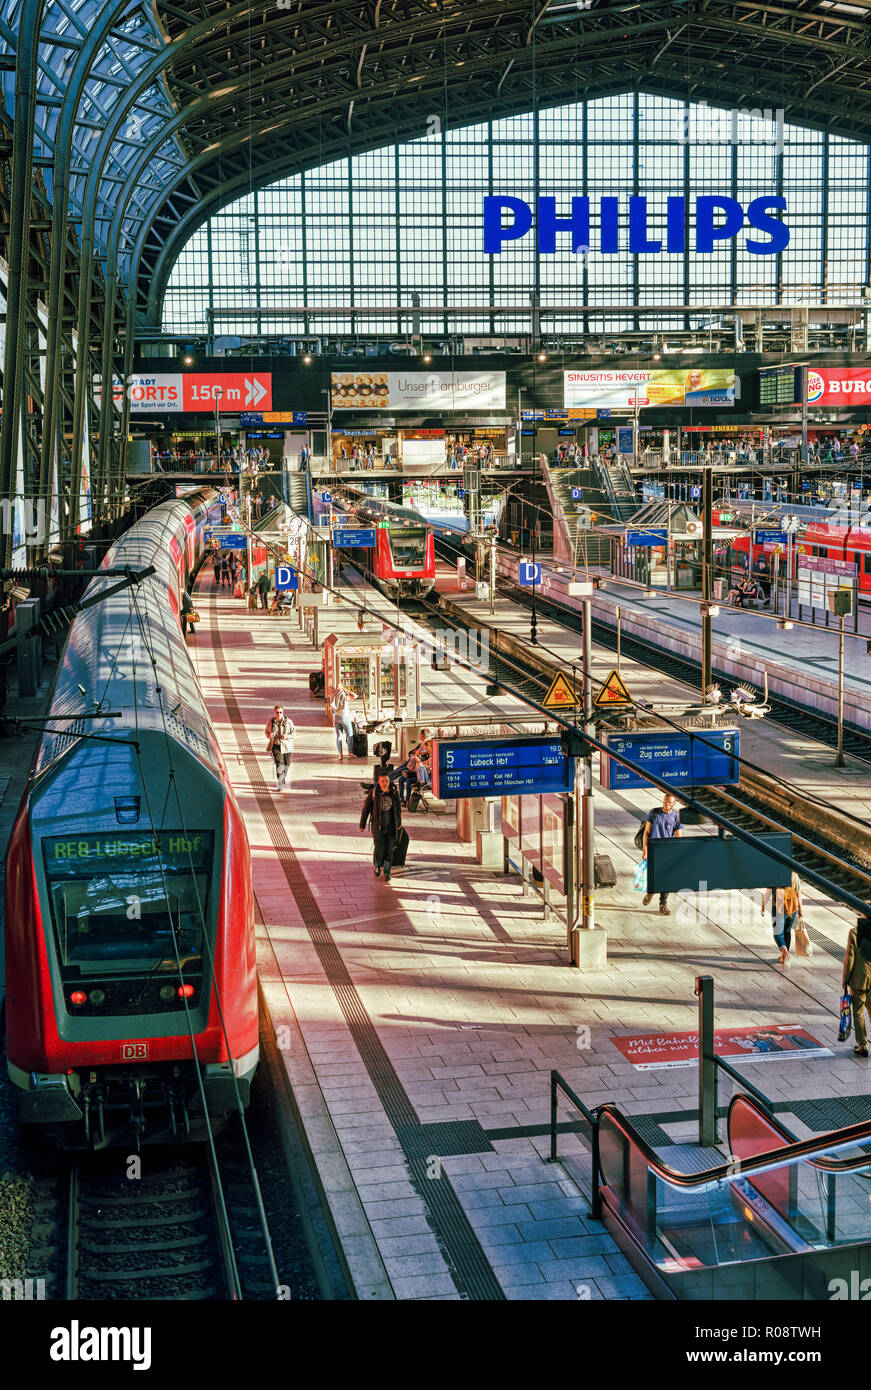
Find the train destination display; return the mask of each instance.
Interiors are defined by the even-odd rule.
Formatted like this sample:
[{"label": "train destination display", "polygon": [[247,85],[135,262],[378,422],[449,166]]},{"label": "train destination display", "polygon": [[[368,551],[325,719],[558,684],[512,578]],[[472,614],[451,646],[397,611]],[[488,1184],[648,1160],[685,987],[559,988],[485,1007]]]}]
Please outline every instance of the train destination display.
[{"label": "train destination display", "polygon": [[789,405],[800,404],[802,394],[802,367],[790,364],[775,367],[759,369],[759,406]]},{"label": "train destination display", "polygon": [[433,741],[433,794],[441,799],[567,792],[571,789],[571,764],[562,752],[559,738],[547,736],[531,736],[513,739]]},{"label": "train destination display", "polygon": [[[734,729],[707,730],[693,735],[668,730],[609,735],[608,748],[647,769],[653,774],[677,787],[710,785],[721,786],[738,783],[739,779],[739,732]],[[602,753],[600,775],[602,786],[607,790],[620,790],[651,786],[643,776]]]}]

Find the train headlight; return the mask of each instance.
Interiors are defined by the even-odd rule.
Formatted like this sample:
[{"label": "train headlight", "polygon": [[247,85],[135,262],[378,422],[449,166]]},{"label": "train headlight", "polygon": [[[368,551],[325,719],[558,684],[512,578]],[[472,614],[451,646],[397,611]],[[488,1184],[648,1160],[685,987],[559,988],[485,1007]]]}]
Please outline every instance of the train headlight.
[{"label": "train headlight", "polygon": [[175,996],[175,987],[171,985],[165,985],[160,990],[160,998],[165,1001],[172,1000]]},{"label": "train headlight", "polygon": [[88,1002],[93,1005],[97,1006],[102,1005],[105,1001],[106,996],[104,991],[100,989],[93,989],[88,996]]}]

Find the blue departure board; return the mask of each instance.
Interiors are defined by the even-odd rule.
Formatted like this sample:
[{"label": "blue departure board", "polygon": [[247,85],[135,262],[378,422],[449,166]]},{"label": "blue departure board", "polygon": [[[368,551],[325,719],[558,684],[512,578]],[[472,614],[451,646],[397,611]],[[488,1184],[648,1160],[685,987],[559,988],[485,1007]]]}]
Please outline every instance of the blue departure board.
[{"label": "blue departure board", "polygon": [[[680,787],[736,784],[739,780],[739,732],[734,729],[700,729],[695,736],[668,730],[609,735],[608,748],[645,768],[664,781]],[[644,787],[657,791],[641,774],[617,762],[614,758],[602,755],[601,781],[605,790],[621,790]]]},{"label": "blue departure board", "polygon": [[438,798],[447,799],[525,794],[565,793],[571,789],[571,764],[562,752],[559,738],[543,736],[506,739],[435,741],[433,745],[433,791]]}]

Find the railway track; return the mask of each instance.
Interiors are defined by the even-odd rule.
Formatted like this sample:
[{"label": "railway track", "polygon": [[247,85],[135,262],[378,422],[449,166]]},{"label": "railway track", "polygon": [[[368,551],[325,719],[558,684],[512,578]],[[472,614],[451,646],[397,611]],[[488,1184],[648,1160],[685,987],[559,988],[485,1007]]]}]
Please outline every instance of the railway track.
[{"label": "railway track", "polygon": [[[620,635],[622,654],[698,690],[701,676],[701,663],[665,650],[634,635],[624,633]],[[810,710],[782,696],[769,693],[770,713],[767,717],[797,734],[833,748],[837,747],[837,722],[824,714]],[[580,633],[582,629],[582,614],[541,595],[536,595],[536,608],[539,616],[548,616],[567,629]],[[843,751],[871,765],[871,735],[846,721],[844,728]],[[617,629],[594,619],[591,639],[604,649],[617,652]],[[510,601],[526,608],[532,606],[528,590],[501,581],[497,590]],[[442,538],[436,538],[436,551],[455,560],[461,550]],[[734,682],[734,677],[714,666],[713,675],[724,683]]]},{"label": "railway track", "polygon": [[[833,748],[837,747],[837,722],[825,715],[805,708],[797,703],[769,692],[768,702],[772,710],[767,718],[797,734]],[[698,689],[700,685],[701,663],[677,656],[635,636],[623,633],[621,637],[621,653],[675,679],[683,681]],[[871,765],[871,735],[845,722],[844,731],[844,751]],[[580,616],[556,603],[536,597],[537,610],[543,615],[552,617],[562,625],[579,632],[583,624]],[[593,621],[592,641],[608,650],[617,651],[616,630],[601,622]],[[523,590],[505,586],[500,590],[514,602],[529,606]],[[735,678],[713,667],[713,675],[725,683],[735,683]]]},{"label": "railway track", "polygon": [[[871,875],[862,863],[823,835],[797,832],[795,825],[778,819],[763,803],[757,802],[742,789],[740,798],[731,793],[707,787],[693,790],[693,796],[696,801],[726,815],[739,826],[756,833],[774,830],[787,831],[793,835],[793,855],[798,863],[825,876],[834,887],[871,903]],[[489,662],[489,672],[494,683],[501,683],[517,693],[539,701],[550,679],[520,657],[499,652],[491,643]],[[439,610],[422,609],[414,615],[417,621],[434,629],[447,623],[459,630],[471,631],[470,626]],[[811,936],[821,948],[840,958],[844,952],[821,933],[812,931]],[[625,639],[621,646],[625,655],[633,655]],[[551,675],[556,674],[557,664],[553,661]]]},{"label": "railway track", "polygon": [[68,1169],[65,1297],[69,1300],[210,1300],[275,1299],[277,1295],[249,1173],[235,1158],[235,1150],[223,1137],[216,1140],[217,1168],[206,1145],[168,1151],[156,1149],[129,1156],[116,1152],[71,1156]]}]

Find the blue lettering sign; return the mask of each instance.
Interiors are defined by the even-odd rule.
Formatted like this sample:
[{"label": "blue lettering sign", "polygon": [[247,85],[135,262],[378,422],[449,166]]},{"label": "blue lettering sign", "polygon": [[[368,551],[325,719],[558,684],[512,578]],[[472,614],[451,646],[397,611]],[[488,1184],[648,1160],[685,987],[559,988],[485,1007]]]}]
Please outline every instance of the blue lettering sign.
[{"label": "blue lettering sign", "polygon": [[[695,200],[695,251],[700,254],[713,254],[717,243],[735,240],[746,223],[769,239],[762,240],[748,236],[745,243],[748,254],[770,255],[782,252],[790,242],[790,229],[774,213],[788,210],[784,196],[763,195],[750,201],[745,212],[742,203],[727,195],[699,195]],[[557,235],[570,234],[572,253],[585,254],[592,249],[590,198],[572,196],[570,216],[558,216],[556,198],[545,194],[537,200],[535,220],[538,252],[553,255],[557,250]],[[533,207],[520,198],[504,195],[488,195],[483,202],[484,252],[489,255],[500,255],[506,242],[523,239],[533,226]],[[663,239],[649,236],[648,197],[634,195],[628,199],[628,251],[633,254],[657,254],[663,251]],[[688,210],[683,196],[668,196],[666,204],[666,227],[665,250],[669,255],[685,253]],[[612,195],[599,198],[599,250],[606,255],[620,252],[619,221],[620,199]],[[503,220],[507,212],[512,220]]]},{"label": "blue lettering sign", "polygon": [[292,566],[276,565],[275,572],[275,587],[276,591],[295,591],[299,589],[298,574]]},{"label": "blue lettering sign", "polygon": [[514,739],[466,740],[445,742],[437,741],[433,747],[433,792],[440,798],[459,798],[530,794],[563,793],[570,789],[572,769],[562,750],[559,738],[533,736]]},{"label": "blue lettering sign", "polygon": [[518,568],[518,581],[521,586],[533,587],[541,585],[541,563],[520,562]]},{"label": "blue lettering sign", "polygon": [[[722,786],[738,783],[740,772],[738,759],[740,754],[739,733],[734,729],[701,731],[696,735],[667,731],[652,731],[608,736],[608,747],[676,787],[709,785]],[[602,785],[607,790],[621,790],[650,786],[643,774],[602,755]]]}]

